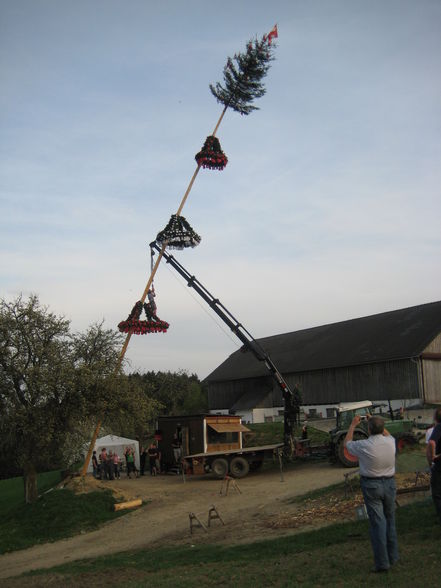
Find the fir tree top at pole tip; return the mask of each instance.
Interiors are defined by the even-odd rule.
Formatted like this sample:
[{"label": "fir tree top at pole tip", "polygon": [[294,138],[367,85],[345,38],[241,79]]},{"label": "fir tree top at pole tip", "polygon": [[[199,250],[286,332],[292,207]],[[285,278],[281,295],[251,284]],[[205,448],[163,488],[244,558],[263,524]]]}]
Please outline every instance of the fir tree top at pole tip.
[{"label": "fir tree top at pole tip", "polygon": [[218,82],[209,86],[212,93],[225,107],[229,107],[243,115],[247,115],[258,108],[252,104],[254,100],[263,96],[266,90],[262,80],[266,75],[274,58],[274,50],[276,46],[271,40],[278,37],[277,25],[275,25],[268,35],[264,35],[261,39],[252,39],[247,43],[246,52],[235,54],[233,58],[228,57],[227,62],[223,70],[224,84]]}]

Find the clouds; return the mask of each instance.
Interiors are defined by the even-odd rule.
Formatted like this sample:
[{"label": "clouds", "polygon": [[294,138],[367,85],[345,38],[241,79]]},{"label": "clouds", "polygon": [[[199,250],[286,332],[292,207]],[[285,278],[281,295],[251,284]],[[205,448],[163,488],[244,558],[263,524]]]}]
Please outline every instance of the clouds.
[{"label": "clouds", "polygon": [[[1,64],[0,264],[2,295],[37,291],[43,303],[71,318],[75,329],[84,329],[91,321],[104,319],[109,327],[124,319],[145,287],[150,263],[147,245],[175,212],[195,167],[194,158],[221,113],[207,86],[220,78],[226,57],[243,48],[247,39],[268,30],[277,20],[280,34],[277,58],[268,74],[268,93],[258,102],[261,110],[245,118],[228,112],[218,135],[230,162],[223,173],[201,171],[183,213],[203,239],[200,248],[175,255],[258,337],[439,299],[441,281],[439,269],[440,167],[440,6],[432,1],[350,2],[253,2],[253,8],[227,2],[223,12],[206,11],[203,2],[60,2],[4,2],[0,48],[6,57]],[[167,335],[133,338],[128,354],[133,366],[145,369],[189,369],[204,376],[236,348],[166,267],[161,267],[157,279],[159,315],[173,325]]]}]

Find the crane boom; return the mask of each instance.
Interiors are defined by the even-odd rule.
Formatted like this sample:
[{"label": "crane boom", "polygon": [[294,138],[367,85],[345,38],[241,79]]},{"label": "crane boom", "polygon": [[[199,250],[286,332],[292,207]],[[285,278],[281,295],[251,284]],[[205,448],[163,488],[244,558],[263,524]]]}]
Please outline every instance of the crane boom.
[{"label": "crane boom", "polygon": [[[268,354],[249,332],[231,313],[220,301],[211,294],[195,276],[190,274],[175,257],[163,251],[163,256],[167,263],[171,265],[175,271],[181,275],[186,281],[188,286],[194,289],[199,295],[232,331],[243,344],[246,349],[252,352],[256,359],[263,362],[270,373],[276,381],[281,390],[284,401],[284,444],[291,447],[294,426],[299,423],[299,416],[301,400],[301,396],[297,387],[292,391],[280,372],[275,365]],[[155,250],[160,253],[162,249],[154,240],[150,245],[151,251]]]}]

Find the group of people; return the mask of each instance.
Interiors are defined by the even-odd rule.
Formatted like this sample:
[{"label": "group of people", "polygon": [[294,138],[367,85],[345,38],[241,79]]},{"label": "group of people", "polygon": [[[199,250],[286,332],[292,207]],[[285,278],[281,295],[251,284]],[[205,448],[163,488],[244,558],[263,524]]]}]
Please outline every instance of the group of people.
[{"label": "group of people", "polygon": [[[395,440],[384,427],[384,420],[377,416],[368,416],[368,426],[369,438],[360,440],[353,440],[354,431],[362,418],[356,414],[352,421],[344,441],[345,448],[359,460],[360,482],[369,521],[370,538],[373,551],[375,566],[372,571],[376,573],[385,573],[399,560],[398,542],[395,524],[395,504],[396,496],[395,473]],[[437,408],[434,415],[434,426],[427,444],[427,458],[431,471],[431,485],[432,497],[439,520],[441,525],[441,408]]]},{"label": "group of people", "polygon": [[[135,457],[135,451],[133,447],[126,447],[124,451],[125,470],[129,478],[134,477],[144,476],[148,459],[149,472],[152,476],[156,476],[162,472],[161,457],[161,453],[156,443],[152,442],[149,446],[142,446],[140,450],[140,464],[139,471],[136,466]],[[116,451],[108,450],[104,446],[97,455],[97,451],[93,451],[92,460],[93,476],[98,479],[105,480],[109,480],[120,479],[122,470],[122,460]],[[177,436],[173,443],[173,452],[175,457],[176,463],[180,462],[181,449]]]},{"label": "group of people", "polygon": [[[93,451],[92,460],[93,476],[102,480],[109,480],[120,479],[122,467],[122,460],[116,451],[109,450],[109,452],[104,446],[97,457],[97,451]],[[124,452],[126,474],[130,479],[133,473],[135,477],[138,477],[139,473],[135,463],[135,450],[131,447],[126,447]]]},{"label": "group of people", "polygon": [[153,442],[147,447],[141,447],[140,456],[140,471],[141,475],[144,475],[147,457],[149,461],[149,465],[150,475],[155,476],[161,472],[161,454],[157,445]]}]

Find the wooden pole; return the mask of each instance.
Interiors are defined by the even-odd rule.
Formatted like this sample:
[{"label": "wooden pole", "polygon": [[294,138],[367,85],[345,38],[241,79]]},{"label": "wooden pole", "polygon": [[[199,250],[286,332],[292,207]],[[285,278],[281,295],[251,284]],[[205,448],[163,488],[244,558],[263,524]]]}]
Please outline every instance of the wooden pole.
[{"label": "wooden pole", "polygon": [[81,472],[81,476],[83,477],[86,475],[89,463],[92,456],[93,449],[95,445],[101,426],[101,420],[99,420],[95,428],[86,457]]},{"label": "wooden pole", "polygon": [[[166,244],[163,244],[159,253],[156,261],[141,298],[140,301],[144,303],[163,256],[166,248]],[[188,186],[183,196],[176,215],[180,216],[198,174],[201,168],[201,164],[198,164],[192,176]],[[130,330],[121,350],[116,371],[120,368],[129,344],[132,333]],[[213,131],[212,136],[215,136],[227,110],[228,106],[225,106],[219,118]]]},{"label": "wooden pole", "polygon": [[[165,251],[166,247],[166,243],[164,243],[159,253],[141,298],[141,302],[144,303]],[[81,476],[85,476],[101,426],[101,420],[99,420],[95,429],[81,472]],[[180,216],[200,169],[202,165],[198,164],[194,172],[177,211],[176,215]],[[114,376],[119,371],[125,356],[132,335],[132,331],[129,331],[123,345],[114,372]],[[226,112],[229,105],[225,105],[213,131],[212,136],[215,136]]]},{"label": "wooden pole", "polygon": [[142,499],[133,499],[135,500],[119,503],[114,504],[114,511],[117,511],[125,509],[133,508],[142,505]]}]

